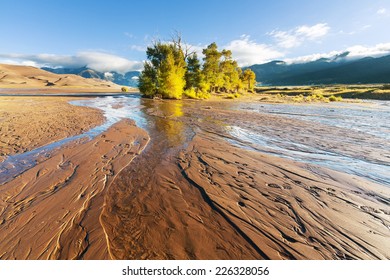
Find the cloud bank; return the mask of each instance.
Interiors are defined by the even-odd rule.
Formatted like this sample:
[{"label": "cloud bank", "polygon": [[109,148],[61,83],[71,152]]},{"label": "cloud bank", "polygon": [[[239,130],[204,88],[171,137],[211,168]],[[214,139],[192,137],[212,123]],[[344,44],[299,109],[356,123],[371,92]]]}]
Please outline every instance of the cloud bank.
[{"label": "cloud bank", "polygon": [[318,53],[294,58],[286,59],[284,60],[288,63],[305,63],[317,60],[321,58],[326,58],[330,59],[338,57],[342,55],[343,59],[352,60],[367,57],[379,57],[387,55],[390,55],[390,43],[382,43],[374,46],[366,46],[358,45],[352,46],[344,50],[338,51],[333,51],[326,53]]},{"label": "cloud bank", "polygon": [[139,70],[142,68],[142,62],[138,61],[132,61],[125,58],[110,54],[99,52],[80,52],[74,55],[39,54],[35,55],[15,54],[0,54],[0,60],[4,63],[27,65],[38,67],[52,67],[54,68],[59,67],[72,68],[83,67],[85,66],[92,69],[103,72],[112,71],[123,73],[130,71]]},{"label": "cloud bank", "polygon": [[279,58],[285,55],[284,54],[268,45],[256,43],[255,41],[251,40],[249,35],[242,35],[240,39],[234,40],[227,44],[222,48],[231,50],[234,58],[240,66],[247,66],[255,64],[259,64],[267,62],[271,60]]},{"label": "cloud bank", "polygon": [[387,9],[386,8],[382,8],[378,10],[377,13],[377,14],[382,15],[386,14],[387,13]]},{"label": "cloud bank", "polygon": [[[374,57],[378,57],[390,54],[390,43],[384,43],[371,46],[356,45],[342,50],[335,50],[324,53],[316,53],[304,56],[288,58],[289,48],[300,45],[305,41],[314,41],[325,36],[331,28],[326,24],[318,24],[311,26],[303,25],[295,28],[289,31],[274,31],[268,34],[277,39],[276,44],[265,44],[259,43],[254,40],[248,35],[243,35],[239,38],[219,46],[219,50],[228,49],[232,51],[233,57],[241,67],[266,63],[273,60],[283,60],[288,63],[305,63],[323,58],[334,59],[333,58],[351,60],[369,56]],[[56,68],[60,67],[71,68],[86,67],[105,73],[112,71],[123,73],[142,70],[143,66],[143,61],[135,61],[111,54],[100,52],[83,51],[73,55],[37,54],[38,55],[15,54],[0,54],[0,63],[26,65],[38,67],[51,67]],[[203,57],[202,50],[208,46],[200,45],[190,45],[190,50],[195,51],[201,60]]]}]

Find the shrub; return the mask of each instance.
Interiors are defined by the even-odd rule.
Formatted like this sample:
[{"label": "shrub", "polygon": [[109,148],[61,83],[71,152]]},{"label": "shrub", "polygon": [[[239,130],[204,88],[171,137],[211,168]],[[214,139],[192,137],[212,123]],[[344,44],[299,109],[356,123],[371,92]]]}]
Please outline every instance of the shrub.
[{"label": "shrub", "polygon": [[210,96],[211,95],[207,92],[205,92],[198,90],[193,89],[195,88],[191,88],[186,90],[185,90],[183,94],[187,97],[193,99],[208,99]]},{"label": "shrub", "polygon": [[194,88],[192,88],[185,90],[184,93],[185,96],[192,99],[198,99],[197,94]]},{"label": "shrub", "polygon": [[208,92],[203,91],[199,91],[198,94],[198,98],[202,99],[206,99],[210,98],[211,94]]},{"label": "shrub", "polygon": [[123,92],[128,92],[128,87],[122,87],[121,90]]},{"label": "shrub", "polygon": [[293,96],[292,100],[294,101],[292,102],[303,102],[305,99],[303,95],[301,94],[300,94],[296,96]]}]

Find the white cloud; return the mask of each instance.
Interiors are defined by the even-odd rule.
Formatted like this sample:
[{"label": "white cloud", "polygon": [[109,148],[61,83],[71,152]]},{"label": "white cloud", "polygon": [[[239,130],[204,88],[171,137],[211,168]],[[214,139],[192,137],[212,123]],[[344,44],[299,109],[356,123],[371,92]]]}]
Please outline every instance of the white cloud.
[{"label": "white cloud", "polygon": [[12,64],[29,65],[37,67],[41,67],[45,66],[50,67],[82,67],[86,66],[92,69],[103,72],[112,71],[123,73],[134,70],[140,70],[142,67],[142,62],[138,61],[131,61],[125,58],[110,54],[99,52],[81,52],[75,55],[66,55],[44,54],[33,55],[17,54],[0,54],[0,61],[4,62],[8,61],[12,61]]},{"label": "white cloud", "polygon": [[113,75],[114,77],[113,73],[109,72],[105,72],[104,74],[104,78],[108,80],[113,80]]},{"label": "white cloud", "polygon": [[305,63],[317,60],[321,58],[331,58],[336,56],[337,55],[342,53],[343,52],[336,51],[332,51],[328,53],[319,53],[303,56],[298,57],[294,58],[285,59],[284,61],[289,64],[296,63]]},{"label": "white cloud", "polygon": [[291,32],[279,31],[273,31],[270,33],[268,33],[272,36],[278,41],[278,45],[283,48],[287,48],[285,49],[296,47],[300,45],[301,45],[301,41],[299,37],[294,34],[289,33]]},{"label": "white cloud", "polygon": [[349,53],[348,57],[359,58],[371,56],[372,57],[379,57],[385,55],[390,54],[390,43],[382,43],[371,47],[357,45],[347,48],[347,50]]},{"label": "white cloud", "polygon": [[142,62],[133,61],[114,55],[105,53],[95,52],[82,52],[78,54],[79,61],[84,61],[86,66],[98,71],[115,71],[123,73],[133,70],[139,70],[142,66]]},{"label": "white cloud", "polygon": [[352,60],[367,57],[379,57],[387,55],[390,55],[390,43],[381,43],[383,44],[378,44],[374,46],[364,46],[358,45],[352,46],[344,50],[340,51],[333,51],[326,53],[318,53],[294,58],[286,59],[284,60],[288,63],[305,63],[317,60],[321,58],[335,59],[336,58],[343,54],[343,59]]},{"label": "white cloud", "polygon": [[146,50],[146,47],[145,46],[137,45],[131,45],[129,48],[132,50],[143,52],[147,51]]},{"label": "white cloud", "polygon": [[275,30],[269,33],[268,34],[275,38],[277,42],[279,47],[286,48],[286,49],[291,48],[297,47],[306,41],[312,41],[317,40],[327,35],[330,29],[327,23],[319,23],[312,26],[302,25],[290,30],[286,31]]},{"label": "white cloud", "polygon": [[387,13],[387,9],[386,8],[382,8],[378,10],[377,13],[377,14],[382,15],[386,14]]},{"label": "white cloud", "polygon": [[304,25],[297,28],[296,30],[296,34],[301,36],[310,40],[315,40],[326,35],[328,32],[330,28],[326,23],[321,23],[311,26]]},{"label": "white cloud", "polygon": [[202,60],[204,57],[203,53],[203,49],[207,48],[207,45],[195,45],[187,44],[188,49],[188,53],[190,54],[192,53],[196,53],[199,60]]},{"label": "white cloud", "polygon": [[274,49],[270,46],[265,44],[259,44],[249,38],[251,37],[247,35],[243,35],[240,39],[234,40],[229,43],[222,48],[224,49],[228,49],[232,51],[233,56],[237,61],[240,66],[245,66],[264,63],[274,59],[276,59],[284,56],[284,54]]}]

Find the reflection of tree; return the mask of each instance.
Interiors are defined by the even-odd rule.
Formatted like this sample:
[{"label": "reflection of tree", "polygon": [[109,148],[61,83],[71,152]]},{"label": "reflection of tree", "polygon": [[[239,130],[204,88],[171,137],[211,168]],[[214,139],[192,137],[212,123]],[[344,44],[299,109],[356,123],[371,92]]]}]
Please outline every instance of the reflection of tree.
[{"label": "reflection of tree", "polygon": [[186,141],[185,129],[184,125],[180,118],[183,116],[182,105],[183,107],[182,101],[178,100],[171,100],[157,101],[148,100],[144,104],[148,111],[150,116],[151,115],[157,116],[154,118],[155,122],[155,128],[159,134],[159,137],[161,137],[161,141],[166,141],[168,147],[172,147],[181,145]]},{"label": "reflection of tree", "polygon": [[172,100],[168,101],[167,101],[159,103],[158,108],[166,117],[179,117],[183,116],[182,106],[183,106],[182,102],[181,101],[177,101]]}]

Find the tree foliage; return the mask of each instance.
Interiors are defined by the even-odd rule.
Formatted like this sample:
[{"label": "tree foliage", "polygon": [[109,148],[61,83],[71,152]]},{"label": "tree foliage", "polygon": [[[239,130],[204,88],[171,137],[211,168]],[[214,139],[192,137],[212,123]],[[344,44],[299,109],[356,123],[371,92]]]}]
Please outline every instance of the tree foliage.
[{"label": "tree foliage", "polygon": [[256,77],[254,72],[250,69],[248,67],[243,73],[241,78],[244,84],[245,89],[248,91],[253,92],[256,81]]},{"label": "tree foliage", "polygon": [[202,52],[204,56],[202,66],[195,52],[191,52],[189,47],[182,43],[181,37],[178,36],[169,43],[155,42],[152,47],[148,47],[146,52],[148,60],[144,64],[144,69],[141,74],[139,80],[139,90],[146,96],[152,97],[156,95],[160,95],[164,98],[168,98],[181,99],[183,92],[187,97],[194,98],[207,98],[212,93],[224,92],[227,93],[237,93],[243,89],[252,91],[255,84],[255,73],[249,69],[243,72],[236,62],[232,57],[232,52],[228,50],[219,51],[216,43],[212,43],[205,48]]}]

